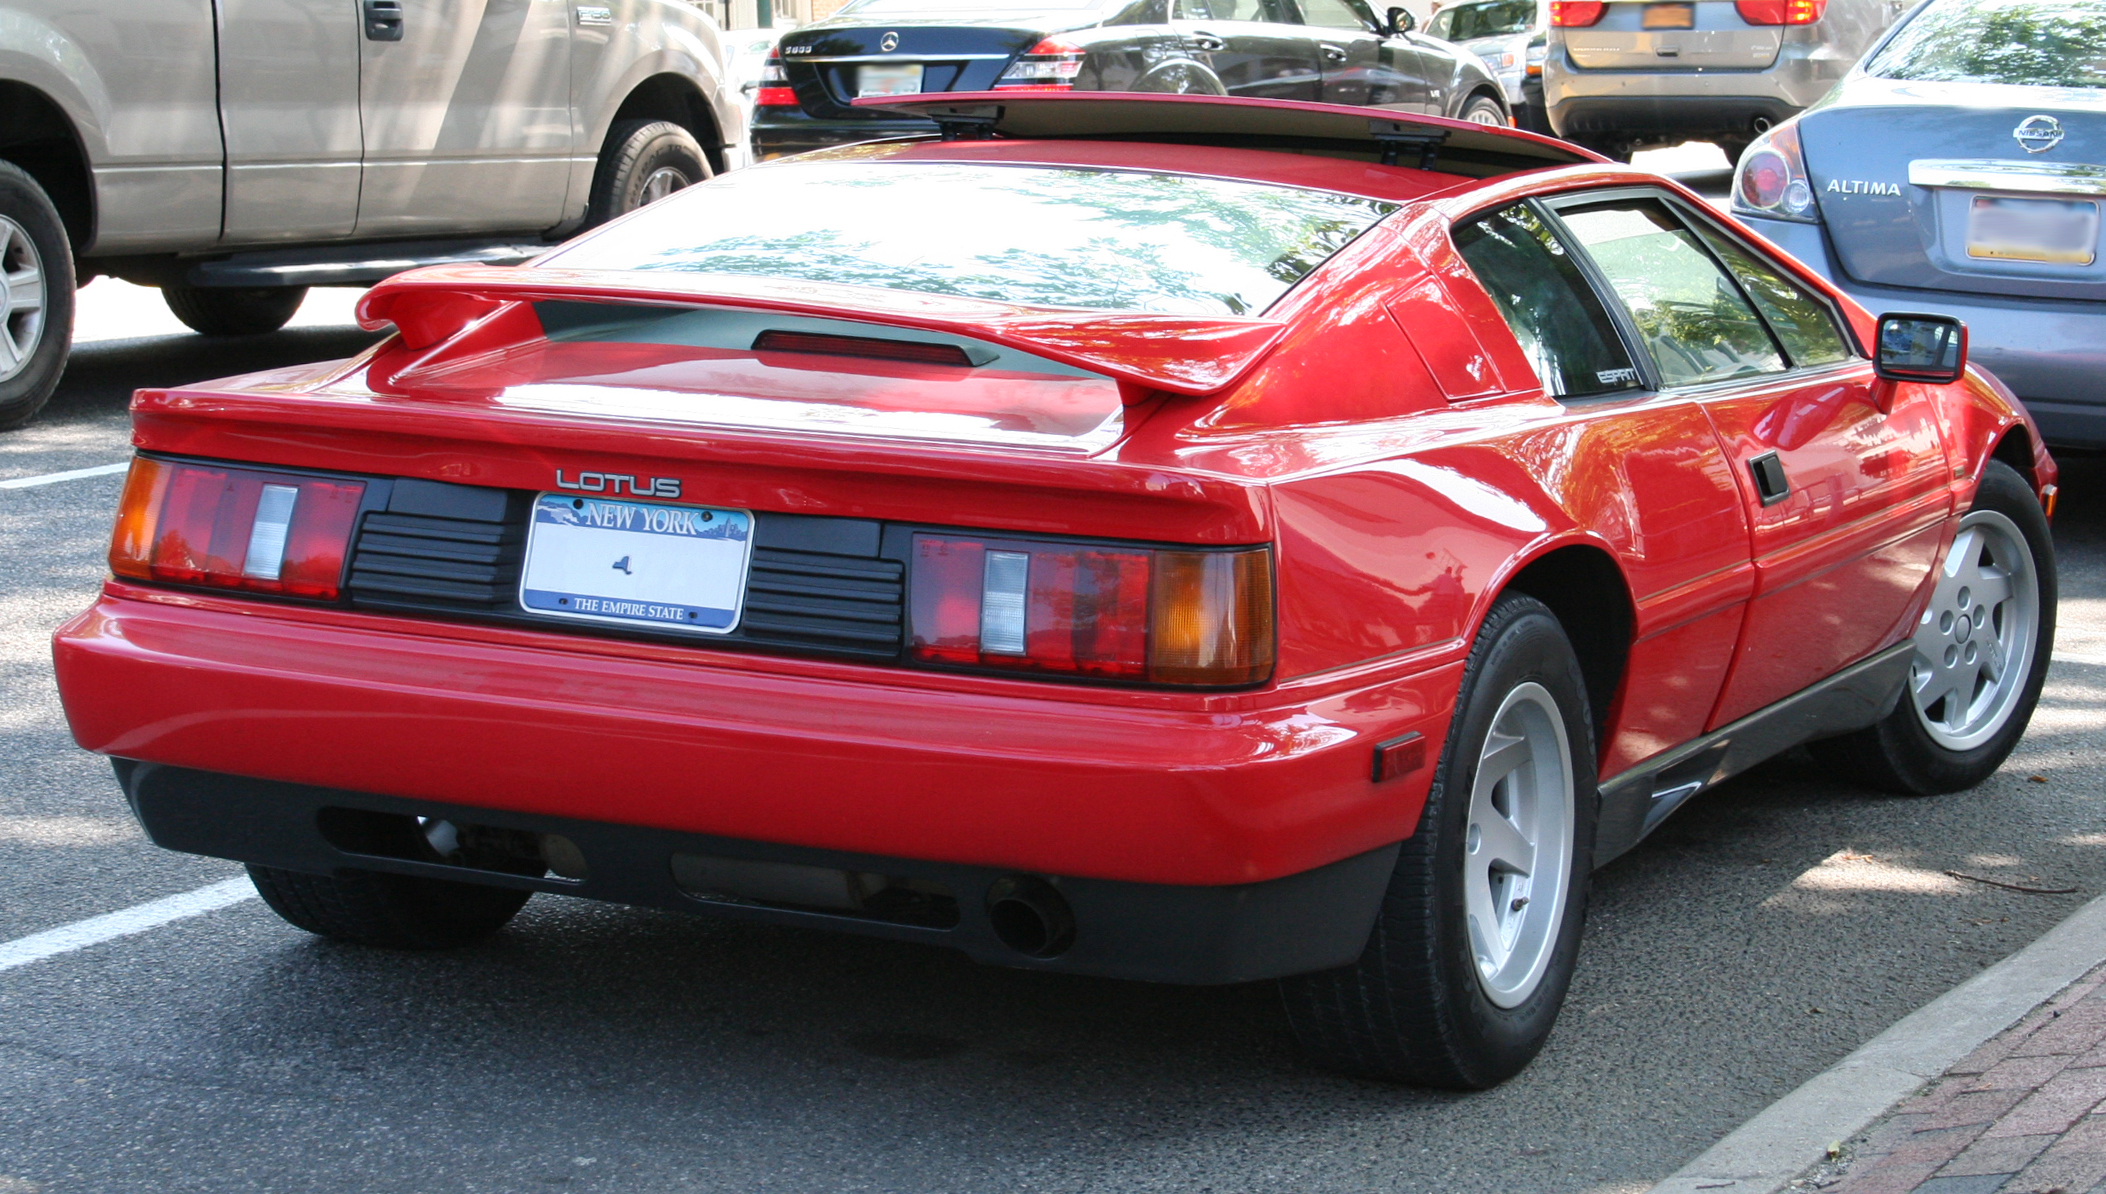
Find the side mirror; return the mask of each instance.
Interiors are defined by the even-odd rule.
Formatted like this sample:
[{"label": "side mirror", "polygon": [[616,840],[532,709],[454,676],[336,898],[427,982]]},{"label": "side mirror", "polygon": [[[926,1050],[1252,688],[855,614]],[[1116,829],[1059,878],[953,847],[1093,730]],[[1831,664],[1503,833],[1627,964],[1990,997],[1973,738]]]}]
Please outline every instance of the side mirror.
[{"label": "side mirror", "polygon": [[1967,336],[1965,326],[1960,320],[1944,316],[1916,314],[1886,314],[1879,319],[1875,366],[1876,375],[1883,380],[1943,385],[1959,380],[1965,368]]},{"label": "side mirror", "polygon": [[1386,14],[1386,33],[1393,36],[1399,36],[1416,29],[1416,18],[1404,7],[1390,7]]}]

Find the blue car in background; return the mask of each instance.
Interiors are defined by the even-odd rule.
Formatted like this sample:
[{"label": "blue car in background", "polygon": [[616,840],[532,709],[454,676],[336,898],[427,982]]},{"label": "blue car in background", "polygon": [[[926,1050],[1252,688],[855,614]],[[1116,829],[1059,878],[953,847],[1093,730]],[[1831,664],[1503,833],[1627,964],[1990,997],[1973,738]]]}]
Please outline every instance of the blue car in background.
[{"label": "blue car in background", "polygon": [[1902,18],[1825,100],[1757,139],[1738,162],[1732,209],[1746,223],[1831,279],[1870,310],[1930,312],[1957,316],[1969,326],[1970,358],[1984,364],[2021,397],[2052,444],[2106,449],[2106,264],[2100,253],[2101,209],[2106,206],[2106,0],[1929,0]]}]

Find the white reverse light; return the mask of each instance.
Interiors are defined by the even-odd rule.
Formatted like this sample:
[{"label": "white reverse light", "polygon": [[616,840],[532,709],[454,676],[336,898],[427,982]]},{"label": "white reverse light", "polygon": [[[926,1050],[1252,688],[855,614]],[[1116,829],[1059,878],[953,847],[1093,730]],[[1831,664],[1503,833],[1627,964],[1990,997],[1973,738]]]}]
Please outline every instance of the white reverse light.
[{"label": "white reverse light", "polygon": [[280,578],[288,531],[299,491],[294,485],[266,484],[262,488],[243,566],[243,575],[253,579],[276,580]]},{"label": "white reverse light", "polygon": [[981,606],[980,648],[983,654],[1025,654],[1025,620],[1030,554],[1025,552],[989,551],[986,556]]}]

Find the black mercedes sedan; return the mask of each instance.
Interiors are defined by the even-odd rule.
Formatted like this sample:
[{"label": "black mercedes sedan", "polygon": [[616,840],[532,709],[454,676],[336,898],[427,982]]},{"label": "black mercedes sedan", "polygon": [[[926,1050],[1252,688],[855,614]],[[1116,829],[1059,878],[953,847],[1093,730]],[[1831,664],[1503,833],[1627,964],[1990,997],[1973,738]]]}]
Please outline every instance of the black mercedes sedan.
[{"label": "black mercedes sedan", "polygon": [[854,0],[833,17],[783,35],[756,94],[752,131],[756,161],[838,144],[935,131],[933,124],[853,105],[856,98],[950,91],[1133,91],[1242,96],[1378,106],[1505,127],[1511,119],[1501,86],[1474,53],[1413,31],[1413,17],[1400,7],[1378,17],[1364,0],[1040,0],[1003,7],[1002,0]]}]

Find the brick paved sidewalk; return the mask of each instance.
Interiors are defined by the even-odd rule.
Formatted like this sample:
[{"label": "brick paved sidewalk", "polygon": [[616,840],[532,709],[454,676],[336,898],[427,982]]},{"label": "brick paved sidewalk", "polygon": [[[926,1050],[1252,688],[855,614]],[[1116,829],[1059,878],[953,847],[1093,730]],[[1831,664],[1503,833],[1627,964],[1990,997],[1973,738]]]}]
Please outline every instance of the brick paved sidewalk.
[{"label": "brick paved sidewalk", "polygon": [[1792,1183],[1795,1190],[1820,1189],[1826,1194],[2106,1194],[2106,966],[2096,969],[1977,1050],[1846,1148],[1841,1158]]}]

